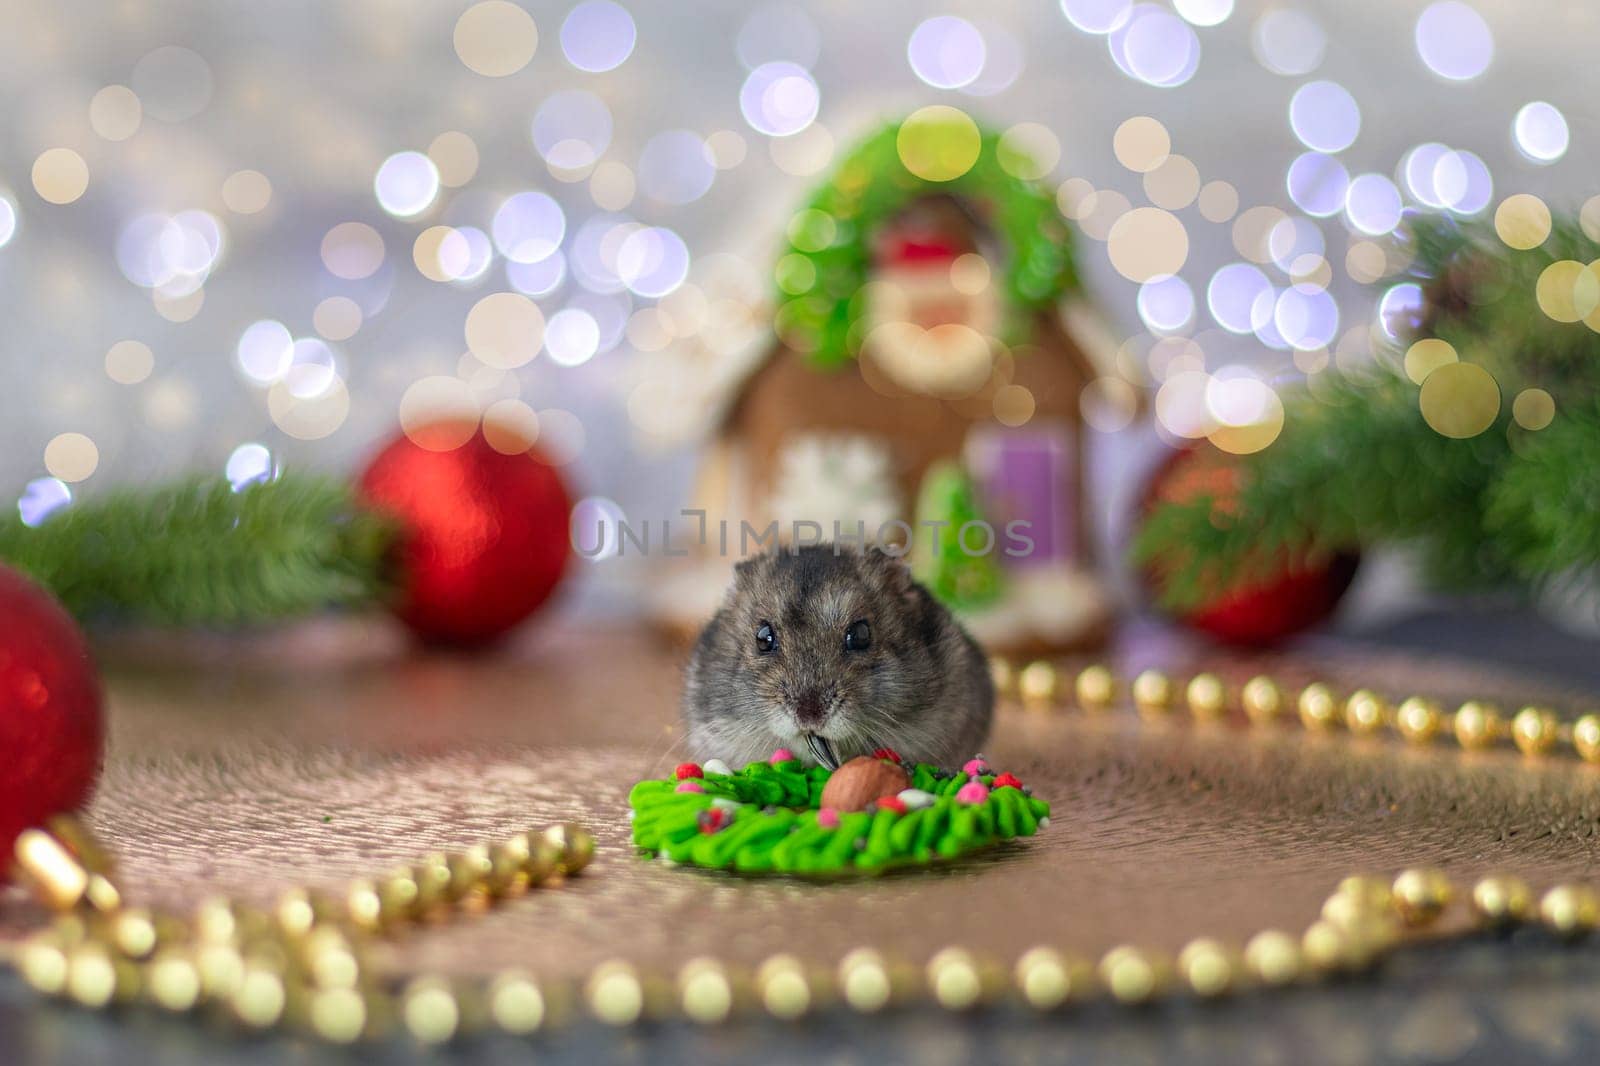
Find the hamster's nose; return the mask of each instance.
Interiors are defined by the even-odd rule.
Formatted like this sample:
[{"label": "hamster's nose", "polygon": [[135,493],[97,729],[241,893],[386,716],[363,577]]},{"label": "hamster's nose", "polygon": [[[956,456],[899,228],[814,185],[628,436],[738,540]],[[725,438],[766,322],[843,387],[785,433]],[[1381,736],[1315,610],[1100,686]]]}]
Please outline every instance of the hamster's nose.
[{"label": "hamster's nose", "polygon": [[796,702],[794,710],[798,723],[804,728],[816,727],[821,725],[825,716],[825,707],[821,692],[814,690],[809,690],[802,693]]}]

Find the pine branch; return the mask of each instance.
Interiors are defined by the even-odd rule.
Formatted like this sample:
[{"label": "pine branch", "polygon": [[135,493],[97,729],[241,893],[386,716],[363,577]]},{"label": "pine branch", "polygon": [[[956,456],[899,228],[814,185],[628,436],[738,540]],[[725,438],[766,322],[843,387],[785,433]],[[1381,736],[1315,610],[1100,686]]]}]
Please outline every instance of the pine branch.
[{"label": "pine branch", "polygon": [[1491,487],[1486,521],[1498,539],[1514,544],[1514,559],[1522,575],[1535,582],[1572,570],[1600,567],[1600,461],[1600,404],[1592,402],[1575,410],[1561,411],[1546,429],[1517,435],[1513,457]]},{"label": "pine branch", "polygon": [[267,622],[326,609],[368,604],[385,592],[384,561],[395,532],[389,521],[359,507],[345,484],[321,477],[288,474],[235,493],[226,481],[205,479],[154,488],[128,489],[77,502],[31,529],[14,516],[0,521],[0,558],[48,587],[78,619],[112,618],[160,624],[232,626]]}]

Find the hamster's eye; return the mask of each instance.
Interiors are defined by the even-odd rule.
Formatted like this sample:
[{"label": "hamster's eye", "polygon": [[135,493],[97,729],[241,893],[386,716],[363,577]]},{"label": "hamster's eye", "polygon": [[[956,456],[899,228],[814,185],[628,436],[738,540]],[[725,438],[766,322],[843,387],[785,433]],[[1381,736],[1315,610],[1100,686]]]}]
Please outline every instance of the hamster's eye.
[{"label": "hamster's eye", "polygon": [[767,654],[774,650],[776,643],[775,631],[769,622],[763,621],[758,625],[755,636],[758,653]]},{"label": "hamster's eye", "polygon": [[867,620],[856,620],[847,627],[844,640],[844,646],[847,651],[860,651],[869,648],[871,643],[871,631]]}]

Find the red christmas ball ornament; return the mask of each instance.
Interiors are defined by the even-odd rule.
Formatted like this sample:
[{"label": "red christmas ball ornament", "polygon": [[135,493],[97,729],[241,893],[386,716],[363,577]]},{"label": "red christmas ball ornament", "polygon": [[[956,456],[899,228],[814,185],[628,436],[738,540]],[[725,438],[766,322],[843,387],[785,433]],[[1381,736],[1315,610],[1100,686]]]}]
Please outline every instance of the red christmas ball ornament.
[{"label": "red christmas ball ornament", "polygon": [[15,838],[22,830],[43,824],[50,817],[79,807],[88,799],[99,772],[103,754],[102,692],[84,639],[69,615],[49,594],[13,570],[0,565],[0,752],[5,764],[0,770],[0,883],[5,880]]},{"label": "red christmas ball ornament", "polygon": [[[1352,552],[1338,554],[1316,564],[1280,565],[1271,576],[1236,581],[1211,593],[1204,605],[1176,616],[1183,623],[1223,643],[1245,646],[1269,646],[1316,625],[1330,616],[1351,584],[1358,564],[1358,556]],[[1241,474],[1237,458],[1204,443],[1177,452],[1158,468],[1143,494],[1141,514],[1148,514],[1159,502],[1181,503],[1203,494],[1211,496],[1219,508],[1226,508],[1237,493]],[[1158,562],[1145,573],[1147,584],[1159,589],[1162,569]]]},{"label": "red christmas ball ornament", "polygon": [[449,424],[411,431],[388,444],[365,469],[358,486],[366,503],[399,519],[403,526],[397,550],[398,598],[392,608],[397,617],[427,643],[478,647],[498,638],[534,613],[554,591],[568,563],[570,499],[560,476],[535,448],[500,450],[515,442],[504,429],[495,432],[493,445],[480,429],[464,440]]}]

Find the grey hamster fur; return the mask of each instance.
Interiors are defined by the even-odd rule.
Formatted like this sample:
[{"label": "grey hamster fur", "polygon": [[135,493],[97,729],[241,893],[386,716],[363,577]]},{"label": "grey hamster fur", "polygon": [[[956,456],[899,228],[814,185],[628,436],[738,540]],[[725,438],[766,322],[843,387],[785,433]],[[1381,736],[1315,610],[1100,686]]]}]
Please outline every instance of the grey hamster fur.
[{"label": "grey hamster fur", "polygon": [[[795,549],[780,547],[741,562],[721,608],[701,633],[688,666],[683,706],[689,752],[696,759],[720,758],[735,767],[768,758],[776,747],[788,748],[807,763],[816,761],[807,743],[808,732],[827,738],[840,762],[885,745],[909,760],[956,767],[974,755],[987,737],[993,714],[993,690],[985,655],[945,607],[914,579],[903,562],[878,548],[858,549],[822,544]],[[771,642],[757,636],[768,625]]]}]

